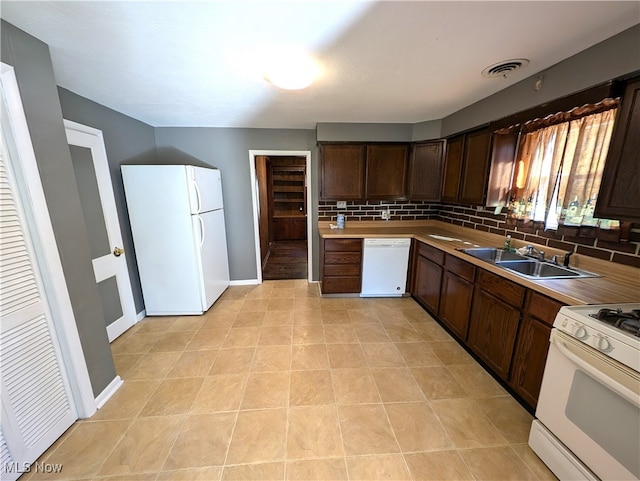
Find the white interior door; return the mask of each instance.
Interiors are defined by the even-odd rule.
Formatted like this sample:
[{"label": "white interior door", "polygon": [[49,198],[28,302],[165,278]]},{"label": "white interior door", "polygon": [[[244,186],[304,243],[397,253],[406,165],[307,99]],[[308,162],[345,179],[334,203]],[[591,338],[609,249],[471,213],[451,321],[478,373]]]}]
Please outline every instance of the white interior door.
[{"label": "white interior door", "polygon": [[77,418],[77,411],[72,396],[49,306],[31,241],[30,232],[10,164],[6,160],[8,153],[3,140],[0,150],[0,357],[2,366],[0,376],[0,480],[14,480],[69,428]]},{"label": "white interior door", "polygon": [[136,323],[135,306],[126,261],[111,179],[107,156],[101,131],[65,119],[66,134],[70,149],[88,235],[94,271],[101,298],[109,340],[112,341]]}]

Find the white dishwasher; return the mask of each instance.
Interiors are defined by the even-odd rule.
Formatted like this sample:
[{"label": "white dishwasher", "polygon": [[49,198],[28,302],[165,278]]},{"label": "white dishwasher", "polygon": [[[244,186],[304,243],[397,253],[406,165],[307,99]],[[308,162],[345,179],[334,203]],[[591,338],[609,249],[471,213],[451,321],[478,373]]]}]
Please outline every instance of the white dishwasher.
[{"label": "white dishwasher", "polygon": [[375,238],[364,240],[362,282],[361,297],[391,297],[405,295],[408,263],[411,239],[407,238]]}]

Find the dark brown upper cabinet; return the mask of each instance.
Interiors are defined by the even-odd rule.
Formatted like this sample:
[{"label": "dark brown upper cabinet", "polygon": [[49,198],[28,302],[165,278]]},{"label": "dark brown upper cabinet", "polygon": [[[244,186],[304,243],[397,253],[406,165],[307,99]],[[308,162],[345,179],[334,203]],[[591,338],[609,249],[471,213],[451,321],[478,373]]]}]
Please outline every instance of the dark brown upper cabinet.
[{"label": "dark brown upper cabinet", "polygon": [[412,200],[439,201],[441,193],[444,141],[428,141],[413,144],[409,163],[408,188],[408,197]]},{"label": "dark brown upper cabinet", "polygon": [[367,199],[385,200],[402,199],[406,198],[407,190],[407,178],[409,158],[409,143],[357,143],[331,143],[321,144],[321,173],[320,200],[348,200],[361,201]]},{"label": "dark brown upper cabinet", "polygon": [[483,204],[485,197],[489,158],[489,151],[491,143],[491,136],[488,128],[484,128],[451,138],[447,143],[441,200],[445,202],[456,202],[472,204]]},{"label": "dark brown upper cabinet", "polygon": [[640,78],[627,83],[615,124],[595,210],[595,217],[635,221],[640,221],[640,196],[637,189],[640,184]]},{"label": "dark brown upper cabinet", "polygon": [[369,144],[366,148],[366,192],[365,197],[368,199],[401,199],[406,198],[407,187],[408,153],[409,151],[408,144]]},{"label": "dark brown upper cabinet", "polygon": [[504,206],[508,205],[510,188],[514,169],[515,158],[517,147],[519,127],[498,130],[492,134],[491,148],[490,169],[485,206],[490,207]]},{"label": "dark brown upper cabinet", "polygon": [[321,147],[320,200],[365,200],[365,160],[366,148],[364,144],[323,144]]},{"label": "dark brown upper cabinet", "polygon": [[448,202],[457,202],[462,169],[464,144],[464,135],[450,138],[447,142],[444,169],[441,200]]}]

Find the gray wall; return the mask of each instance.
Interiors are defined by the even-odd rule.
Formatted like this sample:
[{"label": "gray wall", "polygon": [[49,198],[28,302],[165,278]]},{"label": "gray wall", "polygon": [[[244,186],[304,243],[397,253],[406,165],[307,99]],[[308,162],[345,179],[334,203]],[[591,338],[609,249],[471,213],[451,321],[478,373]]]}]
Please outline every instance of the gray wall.
[{"label": "gray wall", "polygon": [[146,124],[89,100],[65,89],[57,88],[64,118],[101,130],[103,134],[119,218],[126,256],[136,308],[136,312],[141,312],[144,308],[143,300],[126,206],[120,167],[121,163],[139,163],[144,164],[155,163],[157,159],[154,128]]},{"label": "gray wall", "polygon": [[[588,88],[635,71],[640,70],[640,24],[625,31],[571,57],[510,87],[471,105],[447,117],[442,120],[442,136],[446,136],[543,104],[547,102]],[[540,74],[544,75],[543,87],[539,92],[535,92],[534,85]]]},{"label": "gray wall", "polygon": [[376,123],[337,123],[319,122],[316,126],[318,141],[388,141],[409,142],[412,140],[413,124],[399,123],[382,124]]},{"label": "gray wall", "polygon": [[441,138],[441,134],[442,120],[433,120],[414,124],[398,123],[387,123],[383,124],[375,123],[342,123],[320,122],[316,124],[316,133],[318,141],[331,141],[336,142],[345,141],[349,142],[354,141],[374,142],[378,141],[407,142],[437,139]]},{"label": "gray wall", "polygon": [[313,271],[313,278],[318,279],[318,244],[317,233],[318,179],[318,154],[316,145],[315,130],[276,129],[198,128],[155,128],[159,163],[192,163],[216,167],[221,170],[227,237],[229,252],[230,276],[232,280],[257,279],[249,159],[249,150],[311,150],[311,171],[309,175],[313,191],[313,198],[308,200],[308,220],[313,227],[313,235],[309,242],[314,260]]},{"label": "gray wall", "polygon": [[62,114],[48,46],[2,20],[1,25],[1,61],[14,67],[45,196],[62,264],[94,395],[101,393],[116,376],[99,295],[92,266],[87,234],[70,154],[65,133]]}]

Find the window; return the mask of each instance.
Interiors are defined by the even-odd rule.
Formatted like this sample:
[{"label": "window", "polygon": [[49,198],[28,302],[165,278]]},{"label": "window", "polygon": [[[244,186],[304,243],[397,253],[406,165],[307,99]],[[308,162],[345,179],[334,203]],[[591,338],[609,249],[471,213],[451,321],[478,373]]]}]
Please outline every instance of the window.
[{"label": "window", "polygon": [[595,226],[606,229],[619,227],[619,221],[593,218],[593,215],[617,110],[618,100],[606,99],[599,103],[589,105],[528,122],[522,126],[510,194],[509,215],[518,219],[543,222],[545,229],[557,229],[558,225]]}]

